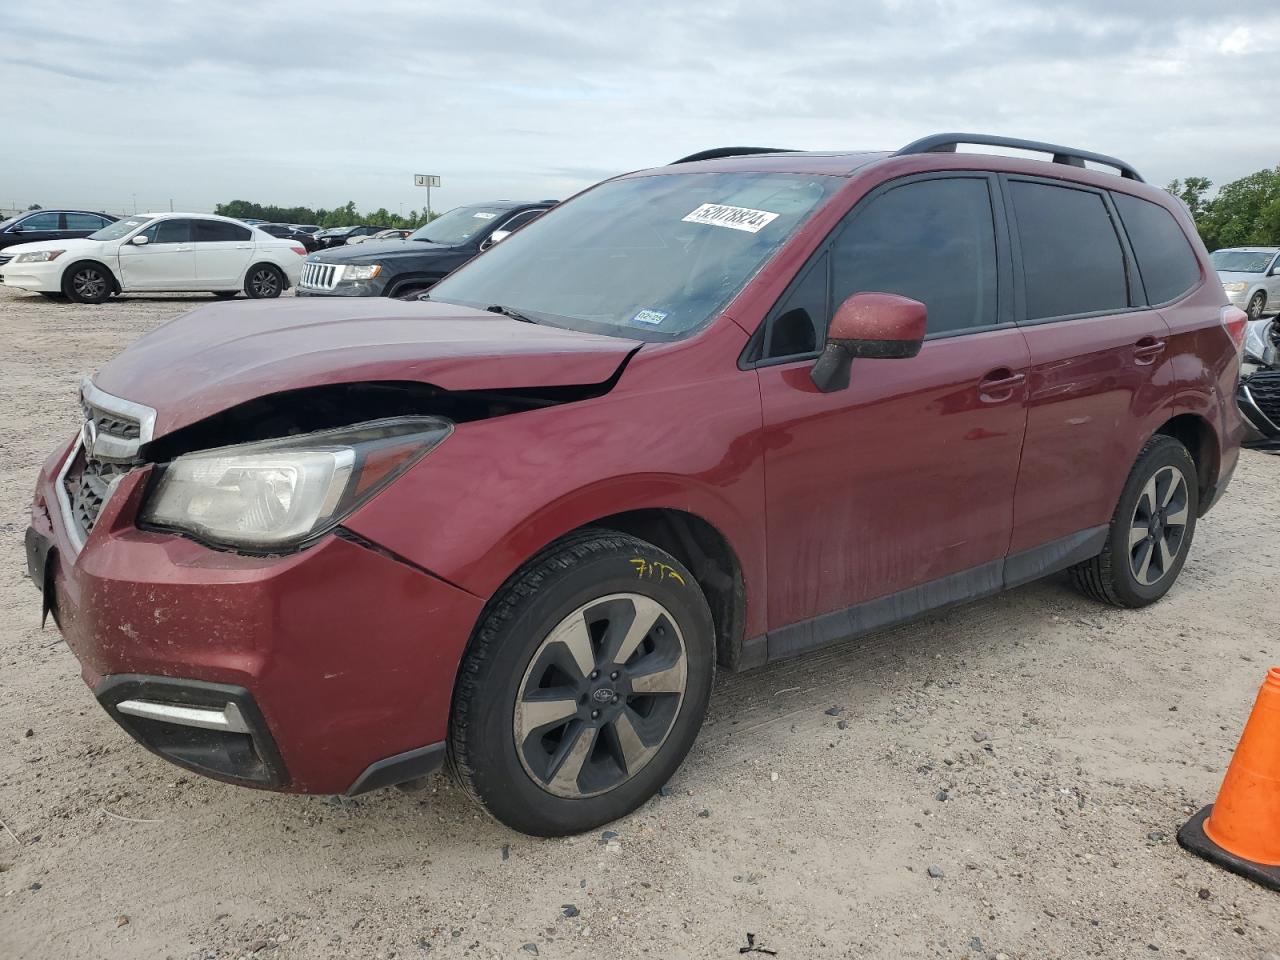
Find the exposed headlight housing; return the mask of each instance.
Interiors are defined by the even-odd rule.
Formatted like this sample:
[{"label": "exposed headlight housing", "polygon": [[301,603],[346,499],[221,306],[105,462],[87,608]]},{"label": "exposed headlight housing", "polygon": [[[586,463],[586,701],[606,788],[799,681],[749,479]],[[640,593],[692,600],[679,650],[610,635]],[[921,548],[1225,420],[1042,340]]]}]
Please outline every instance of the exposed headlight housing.
[{"label": "exposed headlight housing", "polygon": [[446,438],[454,424],[440,417],[407,417],[373,421],[333,430],[196,452],[178,457],[163,466],[138,519],[141,525],[182,531],[210,544],[264,552],[302,546],[327,532]]},{"label": "exposed headlight housing", "polygon": [[53,261],[65,251],[61,250],[45,250],[43,251],[31,251],[19,253],[13,260],[14,264],[45,262]]},{"label": "exposed headlight housing", "polygon": [[1224,289],[1228,292],[1245,292],[1248,288],[1249,284],[1245,282],[1231,282],[1224,284]]},{"label": "exposed headlight housing", "polygon": [[343,280],[369,280],[375,278],[381,274],[381,265],[353,265],[349,264],[344,266],[342,277]]}]

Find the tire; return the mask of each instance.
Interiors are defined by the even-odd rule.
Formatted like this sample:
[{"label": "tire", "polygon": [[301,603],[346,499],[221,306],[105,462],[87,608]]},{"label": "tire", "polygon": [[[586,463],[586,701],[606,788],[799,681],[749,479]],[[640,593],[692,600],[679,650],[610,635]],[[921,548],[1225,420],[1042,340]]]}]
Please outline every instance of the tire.
[{"label": "tire", "polygon": [[98,263],[87,261],[74,264],[64,272],[62,294],[77,303],[98,304],[105,302],[115,291],[115,280],[109,269]]},{"label": "tire", "polygon": [[1266,299],[1265,295],[1262,291],[1258,291],[1250,300],[1247,306],[1246,312],[1250,321],[1255,321],[1261,318],[1265,305]]},{"label": "tire", "polygon": [[430,289],[430,285],[423,285],[421,286],[406,286],[405,288],[397,290],[392,296],[392,298],[408,301],[413,301],[418,299],[420,295],[426,292]]},{"label": "tire", "polygon": [[231,290],[227,291],[213,291],[213,294],[216,298],[224,300],[229,300],[234,298],[239,295],[240,291],[238,290]]},{"label": "tire", "polygon": [[[1174,584],[1189,552],[1195,530],[1198,508],[1197,470],[1188,451],[1177,439],[1159,434],[1147,442],[1135,462],[1109,525],[1108,537],[1100,555],[1071,567],[1072,582],[1081,592],[1101,602],[1128,608],[1140,608],[1162,598]],[[1154,513],[1151,508],[1153,501],[1159,505]]]},{"label": "tire", "polygon": [[[714,628],[709,608],[691,573],[674,557],[636,537],[593,528],[550,547],[519,570],[490,600],[460,666],[453,702],[448,749],[451,767],[467,791],[496,819],[518,831],[537,836],[560,836],[584,831],[631,813],[667,782],[687,754],[705,717],[715,668]],[[640,636],[628,630],[640,614],[650,627]]]},{"label": "tire", "polygon": [[247,296],[254,299],[279,297],[285,288],[286,281],[283,273],[279,268],[271,264],[260,263],[252,266],[246,273],[244,291]]}]

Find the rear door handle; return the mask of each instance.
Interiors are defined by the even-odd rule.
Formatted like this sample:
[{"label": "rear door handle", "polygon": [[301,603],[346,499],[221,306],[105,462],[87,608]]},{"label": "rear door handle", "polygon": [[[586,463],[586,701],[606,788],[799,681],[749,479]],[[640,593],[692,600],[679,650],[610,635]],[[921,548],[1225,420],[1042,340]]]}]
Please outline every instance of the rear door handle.
[{"label": "rear door handle", "polygon": [[988,403],[1000,402],[1010,399],[1013,395],[1014,390],[1025,382],[1027,376],[1022,373],[1014,373],[1007,368],[1001,368],[987,374],[979,383],[978,387],[980,399]]},{"label": "rear door handle", "polygon": [[1165,341],[1152,337],[1144,337],[1135,344],[1133,354],[1138,363],[1148,364],[1154,361],[1165,349]]}]

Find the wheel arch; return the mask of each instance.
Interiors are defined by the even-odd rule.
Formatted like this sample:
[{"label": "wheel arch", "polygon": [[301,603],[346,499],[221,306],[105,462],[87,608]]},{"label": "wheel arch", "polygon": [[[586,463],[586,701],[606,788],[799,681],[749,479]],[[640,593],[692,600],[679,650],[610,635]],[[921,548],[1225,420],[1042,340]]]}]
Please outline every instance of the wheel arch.
[{"label": "wheel arch", "polygon": [[105,271],[109,279],[114,293],[118,294],[122,292],[123,288],[119,277],[114,269],[102,259],[95,257],[82,257],[71,262],[63,269],[60,281],[60,288],[64,291],[69,278],[75,269],[83,265],[92,265],[100,268]]},{"label": "wheel arch", "polygon": [[1217,483],[1221,465],[1221,451],[1216,433],[1207,419],[1196,413],[1185,413],[1171,417],[1157,428],[1153,433],[1169,436],[1180,441],[1190,454],[1196,468],[1200,513],[1204,512],[1209,501],[1209,495]]},{"label": "wheel arch", "polygon": [[244,290],[248,283],[250,277],[255,270],[261,267],[271,267],[279,273],[282,279],[282,290],[290,289],[293,285],[290,279],[288,270],[278,262],[270,259],[258,257],[251,259],[240,279],[240,291]]}]

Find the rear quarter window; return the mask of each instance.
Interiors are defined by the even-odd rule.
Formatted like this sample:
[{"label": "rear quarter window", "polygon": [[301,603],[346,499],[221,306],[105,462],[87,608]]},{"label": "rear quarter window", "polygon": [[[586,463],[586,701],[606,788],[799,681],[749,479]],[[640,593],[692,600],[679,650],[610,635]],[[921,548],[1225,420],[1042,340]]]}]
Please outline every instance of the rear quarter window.
[{"label": "rear quarter window", "polygon": [[1125,261],[1120,241],[1103,197],[1097,192],[1026,181],[1011,181],[1010,186],[1022,256],[1027,319],[1034,320],[1129,309]]},{"label": "rear quarter window", "polygon": [[1198,284],[1201,277],[1199,262],[1186,237],[1171,213],[1158,204],[1125,194],[1113,193],[1112,197],[1127,233],[1150,304],[1162,304],[1179,298]]}]

